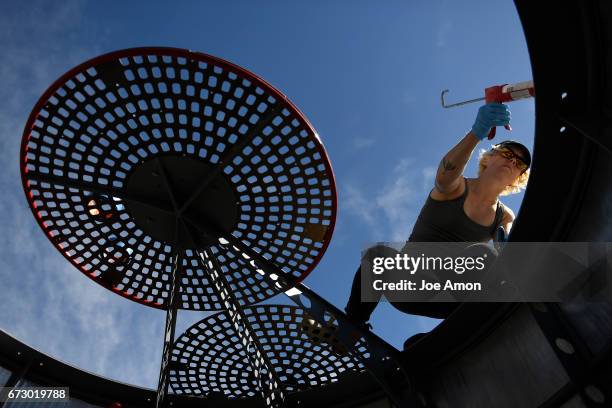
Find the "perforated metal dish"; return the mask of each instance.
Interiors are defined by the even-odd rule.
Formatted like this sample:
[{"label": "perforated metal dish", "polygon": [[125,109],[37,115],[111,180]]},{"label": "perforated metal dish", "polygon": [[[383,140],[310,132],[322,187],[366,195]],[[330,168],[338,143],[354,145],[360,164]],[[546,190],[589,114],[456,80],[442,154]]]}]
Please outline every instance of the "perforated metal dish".
[{"label": "perforated metal dish", "polygon": [[[170,366],[169,383],[174,393],[202,396],[213,394],[221,394],[228,398],[248,397],[257,395],[258,391],[252,367],[247,356],[247,352],[226,313],[218,312],[204,319],[194,325],[178,338],[173,348]],[[342,356],[335,354],[329,345],[314,343],[300,327],[305,312],[299,307],[280,305],[258,305],[247,307],[243,309],[255,334],[273,366],[277,377],[287,392],[292,392],[325,385],[337,381],[346,371],[361,371],[365,368],[353,357],[347,354]],[[368,356],[363,343],[358,343],[357,347],[358,353]]]},{"label": "perforated metal dish", "polygon": [[[213,246],[223,265],[227,277],[241,303],[252,304],[275,294],[256,271],[250,260],[217,245],[219,235],[230,234],[273,263],[288,279],[300,281],[313,269],[327,248],[334,226],[337,200],[332,168],[318,136],[303,115],[276,89],[246,70],[209,55],[171,48],[140,48],[115,52],[90,60],[66,73],[43,94],[30,115],[22,139],[21,162],[23,187],[38,222],[56,248],[88,277],[124,296],[141,303],[166,309],[168,303],[173,249],[181,252],[186,272],[181,283],[180,308],[196,310],[217,310],[220,305],[194,250]],[[185,222],[175,232],[177,213]]]}]

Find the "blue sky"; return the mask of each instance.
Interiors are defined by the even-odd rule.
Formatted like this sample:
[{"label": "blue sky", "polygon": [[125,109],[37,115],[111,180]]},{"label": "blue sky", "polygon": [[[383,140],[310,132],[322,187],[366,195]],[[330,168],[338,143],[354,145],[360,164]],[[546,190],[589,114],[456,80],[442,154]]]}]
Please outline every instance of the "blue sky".
[{"label": "blue sky", "polygon": [[[103,53],[136,46],[173,46],[212,54],[247,68],[277,87],[305,114],[321,136],[335,170],[339,199],[338,220],[333,238],[324,259],[304,282],[338,307],[344,308],[361,250],[371,241],[405,241],[433,182],[434,171],[443,154],[471,128],[478,105],[445,110],[439,105],[440,90],[450,88],[449,100],[469,99],[480,96],[486,86],[532,79],[528,53],[519,19],[512,1],[455,1],[357,1],[311,2],[249,1],[168,2],[4,1],[0,4],[0,164],[0,192],[0,285],[0,328],[48,354],[77,366],[114,379],[152,388],[156,386],[161,352],[164,312],[142,306],[103,289],[77,271],[52,247],[30,213],[20,183],[18,153],[23,126],[36,100],[55,79],[77,64]],[[372,318],[375,332],[398,348],[409,335],[432,328],[438,321],[404,314],[382,303]],[[534,106],[532,99],[511,104],[513,133],[498,129],[499,140],[507,136],[532,146],[534,127]],[[181,313],[177,334],[204,315],[196,313]],[[503,199],[517,213],[522,193]],[[476,165],[471,161],[465,175],[475,176]]]}]

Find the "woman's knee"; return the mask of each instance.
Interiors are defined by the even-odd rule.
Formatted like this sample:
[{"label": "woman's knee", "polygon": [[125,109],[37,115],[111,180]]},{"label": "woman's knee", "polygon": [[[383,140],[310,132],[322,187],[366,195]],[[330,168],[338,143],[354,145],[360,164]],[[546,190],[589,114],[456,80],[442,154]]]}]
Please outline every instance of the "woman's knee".
[{"label": "woman's knee", "polygon": [[390,257],[394,257],[400,252],[395,249],[384,244],[377,244],[370,247],[362,252],[362,261],[366,260],[371,262],[374,258],[380,257],[384,257],[386,258]]},{"label": "woman's knee", "polygon": [[491,246],[485,243],[476,243],[468,246],[462,251],[462,255],[465,256],[474,257],[472,258],[483,257],[485,260],[485,264],[487,265],[494,261],[497,257],[499,255],[497,250]]}]

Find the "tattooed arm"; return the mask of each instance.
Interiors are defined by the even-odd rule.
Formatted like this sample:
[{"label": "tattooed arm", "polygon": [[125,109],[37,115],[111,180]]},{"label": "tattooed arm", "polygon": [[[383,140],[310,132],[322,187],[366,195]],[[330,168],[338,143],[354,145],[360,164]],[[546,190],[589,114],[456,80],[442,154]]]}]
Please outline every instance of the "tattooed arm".
[{"label": "tattooed arm", "polygon": [[450,194],[462,187],[462,176],[466,165],[469,160],[474,149],[480,140],[470,131],[466,136],[445,155],[439,165],[435,180],[435,187],[437,191],[443,194]]}]

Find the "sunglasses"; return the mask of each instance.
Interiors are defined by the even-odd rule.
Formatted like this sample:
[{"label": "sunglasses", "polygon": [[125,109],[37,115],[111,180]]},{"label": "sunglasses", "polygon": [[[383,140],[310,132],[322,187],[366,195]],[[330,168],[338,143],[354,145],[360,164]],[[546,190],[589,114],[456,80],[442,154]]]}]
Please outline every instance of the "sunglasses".
[{"label": "sunglasses", "polygon": [[502,146],[501,148],[492,148],[493,151],[499,154],[503,157],[512,161],[515,166],[523,173],[530,167],[526,164],[522,158],[511,150]]}]

